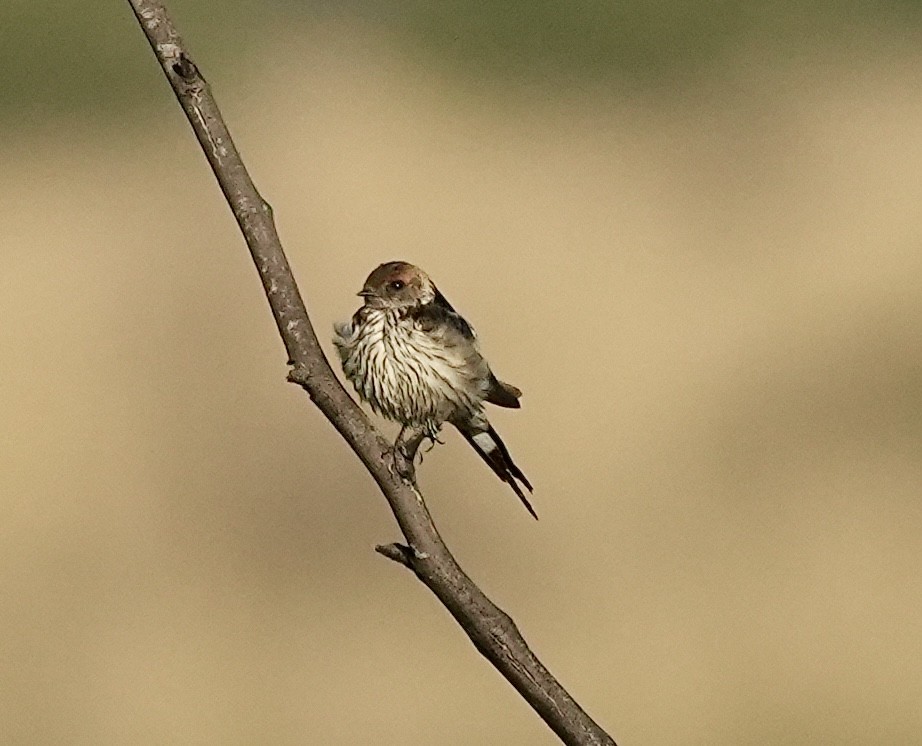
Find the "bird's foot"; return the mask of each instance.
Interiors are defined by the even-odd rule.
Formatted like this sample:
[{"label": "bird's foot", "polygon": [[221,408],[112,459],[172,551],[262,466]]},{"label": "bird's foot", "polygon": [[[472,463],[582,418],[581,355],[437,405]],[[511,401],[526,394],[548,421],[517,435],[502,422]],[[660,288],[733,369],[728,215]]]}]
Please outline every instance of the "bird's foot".
[{"label": "bird's foot", "polygon": [[429,453],[434,448],[436,444],[444,444],[444,441],[440,440],[437,433],[433,434],[426,433],[423,437],[423,441],[428,441],[428,443],[425,447],[424,450],[418,451],[419,459],[419,463],[421,464],[423,460],[424,454]]},{"label": "bird's foot", "polygon": [[440,428],[433,426],[428,426],[419,436],[419,445],[421,446],[424,441],[430,441],[423,451],[417,449],[417,453],[419,457],[419,464],[423,462],[424,453],[428,453],[434,448],[436,444],[444,444],[439,438]]},{"label": "bird's foot", "polygon": [[438,443],[443,443],[438,437],[440,430],[438,426],[429,425],[411,429],[410,426],[402,426],[393,446],[389,450],[391,457],[391,471],[397,476],[411,484],[415,483],[415,463],[417,455],[421,464],[424,456],[419,447],[428,439],[429,444],[425,451],[429,451]]}]

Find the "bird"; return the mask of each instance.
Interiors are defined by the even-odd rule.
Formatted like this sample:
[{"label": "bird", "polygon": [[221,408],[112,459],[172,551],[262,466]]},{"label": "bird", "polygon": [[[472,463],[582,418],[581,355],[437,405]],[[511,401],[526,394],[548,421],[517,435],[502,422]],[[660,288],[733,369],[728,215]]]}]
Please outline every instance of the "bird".
[{"label": "bird", "polygon": [[405,261],[389,261],[378,266],[368,276],[359,295],[365,301],[348,322],[334,324],[334,340],[345,375],[360,396],[376,413],[401,425],[397,445],[406,428],[421,429],[434,444],[443,424],[452,424],[501,480],[509,485],[532,516],[538,518],[522,487],[533,493],[532,485],[510,456],[510,452],[489,421],[483,408],[486,403],[517,410],[522,391],[498,379],[481,353],[474,329],[452,306],[423,270]]}]

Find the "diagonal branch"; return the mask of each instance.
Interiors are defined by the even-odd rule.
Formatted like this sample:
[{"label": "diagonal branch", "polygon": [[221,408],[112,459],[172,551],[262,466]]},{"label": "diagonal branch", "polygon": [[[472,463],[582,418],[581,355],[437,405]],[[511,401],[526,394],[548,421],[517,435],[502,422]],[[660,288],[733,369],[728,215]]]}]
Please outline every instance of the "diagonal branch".
[{"label": "diagonal branch", "polygon": [[459,623],[476,647],[504,676],[566,744],[614,745],[614,741],[590,718],[533,654],[510,617],[495,605],[460,568],[439,535],[412,477],[413,454],[418,443],[410,443],[405,456],[395,456],[404,462],[394,469],[394,452],[342,387],[322,352],[280,242],[269,205],[260,196],[246,170],[208,86],[159,0],[128,0],[191,125],[244,236],[257,269],[291,365],[289,380],[302,386],[364,464],[389,503],[408,546],[394,544],[377,548],[380,553],[408,567],[438,598]]}]

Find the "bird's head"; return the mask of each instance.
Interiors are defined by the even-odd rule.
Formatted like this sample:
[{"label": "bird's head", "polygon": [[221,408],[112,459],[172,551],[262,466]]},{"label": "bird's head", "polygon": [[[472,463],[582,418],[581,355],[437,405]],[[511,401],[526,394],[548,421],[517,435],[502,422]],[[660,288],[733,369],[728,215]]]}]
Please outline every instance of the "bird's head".
[{"label": "bird's head", "polygon": [[379,266],[369,275],[358,295],[364,298],[366,306],[384,309],[390,308],[397,309],[409,308],[431,302],[435,296],[435,288],[428,275],[416,266],[400,261],[392,261]]}]

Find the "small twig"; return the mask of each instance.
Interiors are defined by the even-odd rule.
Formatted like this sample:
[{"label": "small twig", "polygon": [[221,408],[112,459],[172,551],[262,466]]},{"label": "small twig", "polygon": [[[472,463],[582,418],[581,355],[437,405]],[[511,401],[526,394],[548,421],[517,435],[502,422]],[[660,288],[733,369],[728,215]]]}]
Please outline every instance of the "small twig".
[{"label": "small twig", "polygon": [[589,717],[532,653],[513,621],[488,598],[459,567],[439,535],[412,477],[414,456],[423,438],[412,435],[393,451],[340,384],[322,352],[276,232],[271,209],[257,191],[244,166],[208,86],[159,0],[128,0],[197,137],[244,236],[257,269],[292,367],[288,379],[302,386],[359,457],[386,497],[408,545],[393,544],[376,548],[381,554],[410,568],[454,616],[480,652],[500,671],[566,744],[614,745],[614,741]]},{"label": "small twig", "polygon": [[396,543],[385,545],[378,545],[374,548],[378,553],[412,570],[413,568],[413,550],[408,546]]}]

